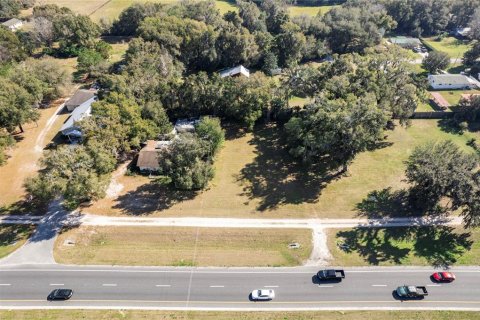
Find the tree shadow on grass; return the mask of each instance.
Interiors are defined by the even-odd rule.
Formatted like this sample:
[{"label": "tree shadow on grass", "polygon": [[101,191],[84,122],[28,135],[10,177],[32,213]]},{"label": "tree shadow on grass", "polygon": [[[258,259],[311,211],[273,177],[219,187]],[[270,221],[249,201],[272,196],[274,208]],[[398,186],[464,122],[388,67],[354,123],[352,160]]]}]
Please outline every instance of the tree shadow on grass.
[{"label": "tree shadow on grass", "polygon": [[242,195],[247,197],[251,200],[260,199],[260,203],[256,210],[263,211],[273,209],[285,204],[291,204],[312,203],[316,202],[321,191],[330,181],[341,177],[336,172],[332,173],[332,168],[325,164],[314,167],[306,167],[294,161],[288,152],[288,150],[283,141],[279,128],[273,124],[268,124],[255,130],[253,139],[249,142],[256,147],[256,156],[253,162],[245,166],[237,177],[237,181],[245,185]]},{"label": "tree shadow on grass", "polygon": [[19,241],[23,238],[27,238],[31,234],[32,234],[35,229],[32,225],[0,225],[0,245],[1,247],[12,245]]},{"label": "tree shadow on grass", "polygon": [[190,191],[176,190],[167,186],[152,182],[140,186],[136,189],[118,197],[113,208],[121,210],[124,214],[137,216],[151,214],[156,211],[160,211],[165,210],[180,202],[192,199],[199,193],[195,191]]},{"label": "tree shadow on grass", "polygon": [[361,257],[369,264],[374,265],[385,263],[402,264],[403,260],[411,255],[423,258],[432,266],[446,268],[455,263],[460,256],[471,248],[473,242],[469,239],[471,234],[467,232],[461,233],[456,233],[454,228],[446,226],[433,226],[431,227],[408,227],[386,228],[357,228],[347,231],[341,231],[336,234],[337,241],[341,238],[343,250],[347,253],[356,253]]},{"label": "tree shadow on grass", "polygon": [[370,192],[366,198],[356,205],[359,216],[365,216],[369,218],[376,218],[376,219],[388,217],[413,217],[420,216],[425,212],[418,209],[411,205],[410,196],[409,191],[404,189],[398,190],[393,190],[389,187],[381,190],[377,190]]}]

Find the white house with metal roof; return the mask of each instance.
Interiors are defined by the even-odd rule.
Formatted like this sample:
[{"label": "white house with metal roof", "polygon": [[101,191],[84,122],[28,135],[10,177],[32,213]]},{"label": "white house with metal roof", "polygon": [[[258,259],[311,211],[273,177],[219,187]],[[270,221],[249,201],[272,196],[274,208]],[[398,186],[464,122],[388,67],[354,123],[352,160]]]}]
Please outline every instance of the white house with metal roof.
[{"label": "white house with metal roof", "polygon": [[90,116],[91,116],[91,106],[96,99],[96,97],[93,97],[88,100],[74,109],[70,116],[67,120],[63,125],[60,130],[62,134],[71,140],[81,139],[82,135],[81,129],[78,127],[77,123],[82,120]]},{"label": "white house with metal roof", "polygon": [[434,90],[451,89],[475,89],[480,88],[480,82],[473,78],[465,75],[459,74],[442,74],[438,75],[428,75],[428,80],[429,84]]},{"label": "white house with metal roof", "polygon": [[235,67],[223,70],[219,72],[221,78],[228,77],[244,76],[248,78],[250,75],[250,71],[242,65],[240,65]]},{"label": "white house with metal roof", "polygon": [[15,31],[19,29],[23,26],[23,21],[20,20],[16,18],[13,18],[0,24],[7,28],[11,31]]}]

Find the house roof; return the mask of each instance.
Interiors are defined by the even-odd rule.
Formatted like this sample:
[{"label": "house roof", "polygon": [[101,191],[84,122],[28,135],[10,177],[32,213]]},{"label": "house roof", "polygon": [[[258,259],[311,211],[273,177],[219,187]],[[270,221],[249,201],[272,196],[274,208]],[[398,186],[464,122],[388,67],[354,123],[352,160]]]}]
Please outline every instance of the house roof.
[{"label": "house roof", "polygon": [[220,71],[220,77],[222,77],[222,78],[236,75],[241,74],[247,77],[251,76],[250,75],[250,71],[242,65],[240,65],[235,67]]},{"label": "house roof", "polygon": [[89,100],[96,95],[96,91],[92,90],[79,90],[64,104],[67,106],[78,106]]},{"label": "house roof", "polygon": [[2,25],[7,26],[5,27],[10,27],[14,26],[18,24],[22,24],[24,23],[20,20],[16,18],[13,18],[9,20],[2,23]]},{"label": "house roof", "polygon": [[439,93],[437,92],[432,92],[430,93],[434,102],[441,108],[446,108],[450,107],[450,103]]},{"label": "house roof", "polygon": [[148,168],[153,170],[157,170],[160,168],[159,163],[159,153],[167,149],[167,148],[173,141],[162,141],[148,140],[146,146],[141,149],[137,162],[137,166],[141,168]]},{"label": "house roof", "polygon": [[429,81],[437,85],[442,85],[440,84],[449,85],[462,85],[469,86],[474,85],[479,86],[480,83],[474,79],[462,74],[442,74],[438,75],[429,75]]},{"label": "house roof", "polygon": [[399,45],[420,45],[422,44],[420,40],[421,39],[411,37],[399,36],[397,37],[391,37],[390,40],[391,43]]},{"label": "house roof", "polygon": [[61,128],[62,133],[66,132],[71,129],[75,127],[75,123],[91,115],[91,106],[94,101],[95,103],[95,97],[93,97],[88,100],[76,108],[71,114],[71,115],[63,125]]}]

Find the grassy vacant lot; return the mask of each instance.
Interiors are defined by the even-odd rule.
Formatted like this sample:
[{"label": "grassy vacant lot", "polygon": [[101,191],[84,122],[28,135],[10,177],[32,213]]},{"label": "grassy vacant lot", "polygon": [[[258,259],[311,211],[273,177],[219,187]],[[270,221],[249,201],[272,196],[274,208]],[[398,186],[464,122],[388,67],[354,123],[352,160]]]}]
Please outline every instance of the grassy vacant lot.
[{"label": "grassy vacant lot", "polygon": [[123,310],[10,310],[8,311],[0,311],[0,318],[4,320],[77,320],[84,319],[109,320],[113,319],[130,320],[144,319],[153,320],[222,320],[226,319],[233,320],[348,320],[382,320],[386,319],[393,320],[471,320],[478,319],[478,312],[432,311],[356,311],[336,312],[332,311],[312,312],[210,312],[188,311],[183,312],[165,311]]},{"label": "grassy vacant lot", "polygon": [[422,39],[427,45],[431,46],[434,50],[445,52],[449,54],[451,58],[456,58],[461,59],[466,51],[469,50],[470,45],[465,41],[459,40],[453,37],[447,37],[438,42],[435,38],[426,38]]},{"label": "grassy vacant lot", "polygon": [[103,199],[86,208],[86,212],[108,215],[196,216],[264,217],[269,218],[287,217],[294,218],[318,217],[343,218],[354,217],[359,215],[356,205],[368,196],[369,192],[389,187],[400,188],[404,187],[403,176],[405,168],[404,162],[415,146],[430,141],[452,140],[467,151],[474,152],[466,143],[472,137],[480,138],[480,133],[468,133],[457,135],[441,128],[442,122],[435,120],[415,120],[410,128],[397,127],[394,132],[388,132],[388,141],[378,149],[360,154],[350,167],[348,176],[337,178],[329,178],[312,170],[304,169],[291,160],[276,127],[272,126],[259,127],[252,133],[234,135],[230,134],[215,163],[216,175],[208,190],[199,193],[174,191],[150,182],[151,180],[143,176],[121,176],[117,182],[124,187],[117,197]]},{"label": "grassy vacant lot", "polygon": [[[292,266],[299,265],[309,257],[312,247],[311,230],[287,229],[272,230],[268,229],[214,229],[208,228],[122,227],[81,227],[62,233],[55,243],[55,258],[58,263],[79,264],[139,265],[176,266]],[[288,243],[297,242],[301,244],[301,249],[288,249]],[[74,246],[65,245],[65,240],[72,240],[76,242]]]},{"label": "grassy vacant lot", "polygon": [[480,90],[453,90],[447,91],[449,90],[445,90],[443,91],[436,91],[438,92],[453,106],[457,105],[461,99],[463,93],[464,94],[480,94]]},{"label": "grassy vacant lot", "polygon": [[34,230],[34,227],[30,225],[0,225],[0,258],[4,257],[11,253],[23,245]]},{"label": "grassy vacant lot", "polygon": [[[460,228],[442,227],[413,227],[411,228],[390,228],[386,229],[378,228],[363,229],[359,228],[338,230],[328,229],[328,245],[334,258],[332,265],[356,266],[375,265],[387,266],[392,265],[424,265],[443,266],[455,264],[460,265],[480,265],[480,229],[465,230]],[[346,249],[340,249],[339,244],[349,245]]]}]

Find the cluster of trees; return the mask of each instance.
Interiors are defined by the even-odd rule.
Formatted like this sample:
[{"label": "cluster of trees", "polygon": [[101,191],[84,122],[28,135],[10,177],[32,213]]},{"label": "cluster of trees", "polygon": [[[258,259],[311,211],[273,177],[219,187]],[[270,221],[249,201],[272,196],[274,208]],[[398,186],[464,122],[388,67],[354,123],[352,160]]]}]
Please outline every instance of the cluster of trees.
[{"label": "cluster of trees", "polygon": [[69,85],[70,81],[68,74],[57,62],[50,58],[38,59],[32,59],[31,58],[14,65],[4,66],[4,70],[3,75],[0,75],[0,164],[4,164],[5,158],[4,151],[6,147],[13,145],[13,140],[10,135],[18,128],[23,132],[23,124],[38,120],[39,116],[37,108],[42,103],[47,103],[61,96]]},{"label": "cluster of trees", "polygon": [[428,56],[423,59],[422,64],[423,68],[428,71],[428,72],[433,74],[437,72],[437,71],[444,70],[449,66],[450,62],[450,57],[447,53],[439,51],[431,51]]},{"label": "cluster of trees", "polygon": [[406,123],[416,108],[423,93],[422,86],[417,84],[411,75],[412,71],[406,54],[395,47],[390,47],[384,50],[378,49],[369,51],[367,55],[350,54],[337,57],[334,63],[324,65],[315,71],[303,72],[293,72],[284,84],[296,95],[314,97],[316,101],[294,115],[285,125],[286,132],[291,154],[309,164],[327,164],[331,167],[341,167],[343,172],[358,153],[373,147],[384,138],[384,129],[391,125],[391,117],[400,119],[401,123]]},{"label": "cluster of trees", "polygon": [[0,3],[0,21],[2,20],[6,20],[14,17],[18,15],[22,9],[26,9],[30,8],[34,6],[36,0],[2,0]]},{"label": "cluster of trees", "polygon": [[193,190],[205,188],[214,175],[213,163],[213,159],[221,147],[225,137],[218,118],[204,117],[196,127],[195,133],[192,134],[188,133],[182,134],[175,138],[172,143],[167,152],[163,152],[159,162],[162,174],[168,177],[175,188],[183,190]]},{"label": "cluster of trees", "polygon": [[460,209],[466,226],[480,226],[480,176],[478,156],[473,154],[468,154],[460,150],[457,145],[450,141],[430,143],[415,148],[407,163],[406,176],[408,181],[412,186],[410,193],[414,204],[418,207],[425,210],[435,209],[441,206],[441,200],[445,198],[449,198],[448,207],[447,209],[454,210]]},{"label": "cluster of trees", "polygon": [[470,24],[471,29],[470,36],[474,41],[472,47],[464,54],[463,61],[465,65],[472,69],[471,70],[470,73],[474,75],[480,74],[480,6],[475,11]]},{"label": "cluster of trees", "polygon": [[476,9],[480,7],[480,0],[375,0],[385,7],[388,13],[397,23],[396,32],[408,34],[415,36],[425,36],[434,35],[460,27],[466,27],[471,20]]},{"label": "cluster of trees", "polygon": [[59,7],[50,3],[49,5],[34,6],[32,18],[32,28],[26,31],[19,31],[17,34],[21,41],[25,51],[31,53],[42,47],[46,53],[52,53],[63,57],[77,56],[82,52],[86,50],[91,50],[105,56],[106,44],[97,41],[101,31],[98,25],[91,21],[88,16],[77,14],[65,7]]}]

